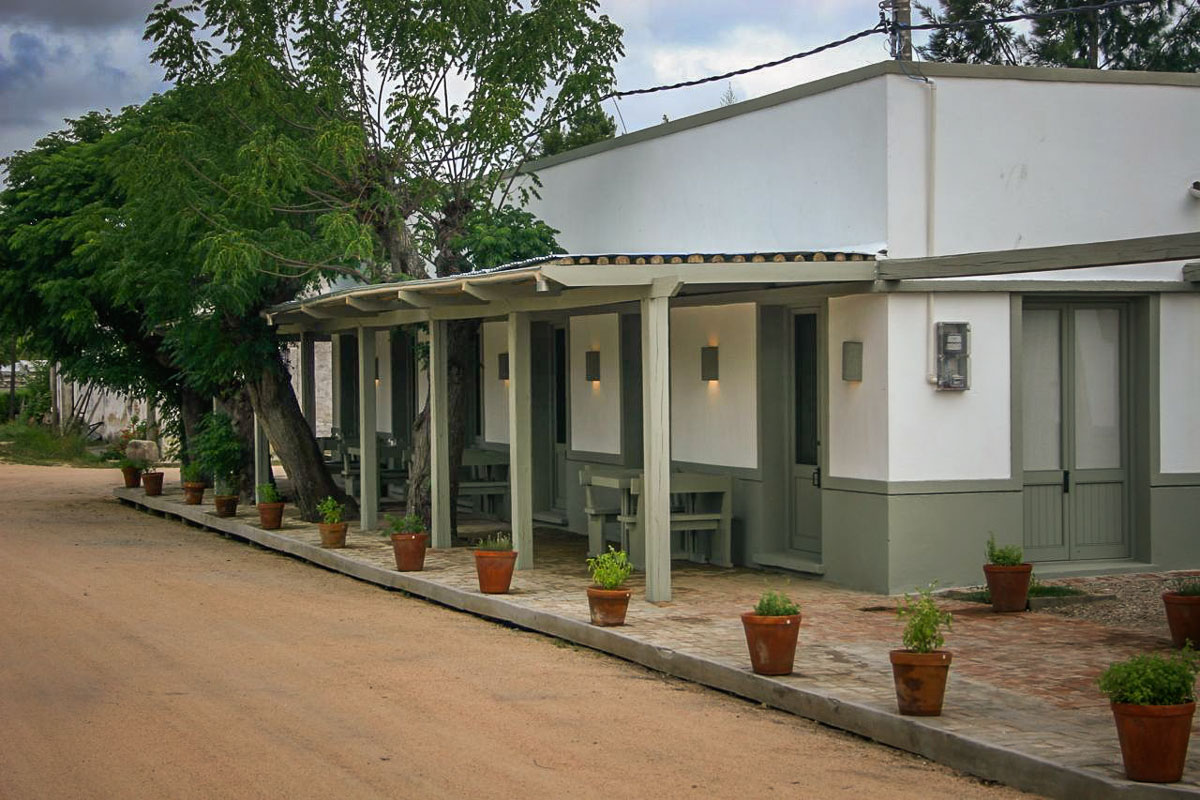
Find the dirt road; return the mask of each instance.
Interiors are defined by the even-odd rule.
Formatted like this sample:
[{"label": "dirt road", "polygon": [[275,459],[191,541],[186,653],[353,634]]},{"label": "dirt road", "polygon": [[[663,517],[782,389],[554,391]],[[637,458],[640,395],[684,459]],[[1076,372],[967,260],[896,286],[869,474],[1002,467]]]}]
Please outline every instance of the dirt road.
[{"label": "dirt road", "polygon": [[107,497],[116,472],[0,465],[0,609],[0,798],[564,798],[569,797],[996,798],[1021,796],[879,746],[534,634],[510,629],[361,583],[203,531],[123,508]]}]

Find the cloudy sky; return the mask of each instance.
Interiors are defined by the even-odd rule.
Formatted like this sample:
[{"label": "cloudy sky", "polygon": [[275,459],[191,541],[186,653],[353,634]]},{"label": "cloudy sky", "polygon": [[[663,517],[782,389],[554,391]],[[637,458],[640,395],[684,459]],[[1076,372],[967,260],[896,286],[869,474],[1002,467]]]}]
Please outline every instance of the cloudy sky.
[{"label": "cloudy sky", "polygon": [[[95,109],[116,109],[141,102],[164,87],[161,70],[148,60],[149,47],[141,38],[144,20],[154,0],[0,0],[0,157],[30,146],[42,135],[61,126],[62,120]],[[626,55],[617,70],[619,88],[628,89],[674,82],[724,72],[787,55],[874,25],[878,18],[877,0],[601,0],[602,10],[625,29]],[[730,84],[739,101],[887,58],[885,37],[875,36],[810,59],[735,79]],[[716,107],[728,85],[719,83],[622,101],[619,108],[626,129],[633,130],[658,123],[665,113],[672,119]],[[611,101],[605,110],[616,115]]]}]

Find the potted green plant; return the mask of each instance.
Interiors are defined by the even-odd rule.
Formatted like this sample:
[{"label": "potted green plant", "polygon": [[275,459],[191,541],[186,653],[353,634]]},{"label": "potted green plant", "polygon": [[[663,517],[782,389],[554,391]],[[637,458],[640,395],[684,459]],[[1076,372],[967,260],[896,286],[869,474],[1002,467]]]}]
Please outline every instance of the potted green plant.
[{"label": "potted green plant", "polygon": [[318,504],[317,509],[322,516],[322,521],[318,524],[321,540],[321,547],[330,549],[341,548],[345,547],[347,524],[343,519],[345,504],[338,502],[333,496],[328,496]]},{"label": "potted green plant", "polygon": [[423,569],[429,536],[423,521],[419,515],[408,514],[402,517],[387,515],[388,528],[393,548],[397,571],[419,571]]},{"label": "potted green plant", "polygon": [[949,629],[952,615],[938,607],[933,598],[931,586],[918,591],[916,596],[905,595],[898,608],[898,616],[906,621],[902,639],[905,648],[889,651],[899,710],[902,715],[938,716],[941,712],[952,653],[942,649],[944,644],[943,627]]},{"label": "potted green plant", "polygon": [[741,617],[753,672],[764,675],[787,675],[792,673],[801,619],[800,607],[785,594],[769,589],[761,596],[753,610],[743,613]]},{"label": "potted green plant", "polygon": [[475,562],[480,592],[491,594],[507,593],[510,588],[517,552],[513,550],[511,536],[499,532],[478,542],[474,551]]},{"label": "potted green plant", "polygon": [[124,485],[126,489],[138,488],[141,484],[141,478],[144,471],[148,466],[148,462],[141,459],[130,458],[126,456],[122,455],[118,461],[118,465],[123,477]]},{"label": "potted green plant", "polygon": [[281,528],[282,524],[283,511],[285,504],[281,499],[275,484],[267,482],[256,486],[257,502],[256,507],[260,517],[260,524],[263,529],[274,530]]},{"label": "potted green plant", "polygon": [[220,412],[214,412],[204,416],[193,444],[194,457],[204,471],[213,477],[214,499],[217,516],[230,517],[236,514],[238,499],[237,487],[244,454],[244,446],[234,427],[230,416]]},{"label": "potted green plant", "polygon": [[1193,647],[1200,645],[1200,577],[1192,576],[1175,580],[1173,589],[1163,593],[1162,597],[1173,646],[1181,649],[1189,640]]},{"label": "potted green plant", "polygon": [[181,467],[180,473],[185,503],[189,505],[200,505],[202,501],[206,486],[202,467],[194,460]]},{"label": "potted green plant", "polygon": [[1018,545],[997,546],[993,535],[989,537],[986,549],[987,563],[983,568],[994,612],[1017,612],[1026,610],[1028,603],[1028,591],[1031,579],[1032,565],[1023,561],[1022,548]]},{"label": "potted green plant", "polygon": [[1110,701],[1127,777],[1135,781],[1163,783],[1179,781],[1183,774],[1195,705],[1194,685],[1197,673],[1197,657],[1189,646],[1181,652],[1165,656],[1149,654],[1137,655],[1125,661],[1113,663],[1099,676],[1099,689]]},{"label": "potted green plant", "polygon": [[160,496],[162,493],[164,474],[151,464],[148,464],[142,474],[142,483],[146,496]]},{"label": "potted green plant", "polygon": [[617,551],[610,545],[607,551],[587,560],[587,565],[593,584],[587,588],[591,622],[599,626],[619,626],[624,624],[631,595],[631,590],[622,587],[632,572],[633,567],[624,551]]}]

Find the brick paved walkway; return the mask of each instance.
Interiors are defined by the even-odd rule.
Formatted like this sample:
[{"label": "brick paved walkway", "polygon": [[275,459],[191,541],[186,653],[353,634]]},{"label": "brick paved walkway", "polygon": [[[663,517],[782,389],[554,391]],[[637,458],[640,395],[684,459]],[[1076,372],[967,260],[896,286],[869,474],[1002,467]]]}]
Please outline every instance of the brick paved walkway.
[{"label": "brick paved walkway", "polygon": [[[889,743],[919,752],[922,747],[907,745],[902,729],[956,733],[1001,754],[1012,752],[1062,766],[1066,772],[1105,777],[1120,796],[1166,796],[1155,787],[1124,783],[1116,737],[1107,704],[1094,687],[1097,675],[1109,662],[1138,652],[1168,649],[1166,626],[1156,633],[1119,628],[1042,613],[996,614],[979,604],[948,600],[943,603],[955,616],[946,644],[954,655],[944,712],[941,718],[919,720],[897,716],[887,650],[898,646],[901,626],[895,615],[896,598],[841,589],[814,578],[742,569],[727,569],[677,562],[672,566],[673,601],[655,604],[644,601],[642,577],[636,573],[629,584],[635,590],[622,636],[665,652],[687,653],[749,674],[748,657],[738,614],[749,609],[766,588],[783,589],[801,604],[803,619],[794,675],[776,680],[785,687],[814,692],[843,705],[892,716]],[[535,538],[535,568],[515,574],[512,592],[502,599],[519,607],[587,623],[585,537],[538,527]],[[478,593],[472,556],[465,546],[429,551],[421,579],[468,593]],[[346,549],[335,552],[358,563],[394,571],[390,541],[382,536],[359,533],[352,524]],[[974,769],[960,757],[951,765],[1021,787],[1020,762],[1004,774],[1004,758]],[[289,516],[279,534],[310,546],[320,544],[316,527]],[[1182,782],[1167,792],[1200,795],[1200,759],[1193,754]],[[504,526],[501,522],[469,521],[459,527],[467,535],[481,535]],[[1065,782],[1059,791],[1041,781],[1042,790],[1058,796],[1078,796],[1078,785]],[[177,489],[168,486],[162,508],[183,508]],[[258,528],[255,510],[240,508],[237,520]],[[144,502],[140,490],[117,490],[118,497]]]}]

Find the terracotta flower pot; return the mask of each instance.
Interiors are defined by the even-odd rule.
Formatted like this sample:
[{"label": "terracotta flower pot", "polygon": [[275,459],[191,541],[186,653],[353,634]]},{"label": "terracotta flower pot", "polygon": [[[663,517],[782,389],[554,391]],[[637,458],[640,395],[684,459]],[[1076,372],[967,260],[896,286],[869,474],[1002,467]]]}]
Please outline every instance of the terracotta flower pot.
[{"label": "terracotta flower pot", "polygon": [[198,505],[202,503],[204,493],[206,487],[204,482],[185,482],[182,484],[184,495],[185,503],[189,505]]},{"label": "terracotta flower pot", "polygon": [[346,534],[348,523],[343,522],[329,524],[325,523],[318,523],[321,540],[321,547],[331,549],[341,548],[345,547]]},{"label": "terracotta flower pot", "polygon": [[256,505],[260,518],[260,525],[263,529],[272,530],[278,529],[282,527],[283,510],[285,506],[285,502],[277,502],[273,503],[259,503]]},{"label": "terracotta flower pot", "polygon": [[801,619],[801,614],[778,616],[762,616],[746,611],[741,616],[753,672],[765,675],[787,675],[792,673]]},{"label": "terracotta flower pot", "polygon": [[953,654],[942,649],[926,653],[917,653],[902,649],[889,651],[899,710],[902,715],[925,716],[936,716],[941,714],[949,668]]},{"label": "terracotta flower pot", "polygon": [[120,470],[122,474],[125,488],[139,488],[142,471],[135,467],[121,467]]},{"label": "terracotta flower pot", "polygon": [[1025,611],[1028,605],[1028,590],[1031,579],[1032,565],[1028,563],[1012,566],[1005,566],[986,564],[983,568],[994,612],[1016,612]]},{"label": "terracotta flower pot", "polygon": [[1165,783],[1179,781],[1184,771],[1195,702],[1160,706],[1111,703],[1127,777],[1135,781]]},{"label": "terracotta flower pot", "polygon": [[215,512],[218,517],[235,517],[239,499],[239,495],[214,495]]},{"label": "terracotta flower pot", "polygon": [[154,472],[150,473],[144,473],[141,477],[146,496],[160,496],[162,492],[164,473],[160,472]]},{"label": "terracotta flower pot", "polygon": [[1173,646],[1181,649],[1187,640],[1191,641],[1193,648],[1200,648],[1200,596],[1190,595],[1183,595],[1170,590],[1162,595]]},{"label": "terracotta flower pot", "polygon": [[507,593],[510,587],[513,572],[518,551],[498,551],[474,550],[475,561],[480,592],[491,594]]},{"label": "terracotta flower pot", "polygon": [[422,571],[429,539],[429,533],[393,533],[391,537],[397,571]]},{"label": "terracotta flower pot", "polygon": [[596,586],[590,586],[586,589],[589,604],[591,623],[598,626],[619,626],[624,624],[631,595],[631,590],[619,588],[615,589],[606,589]]}]

